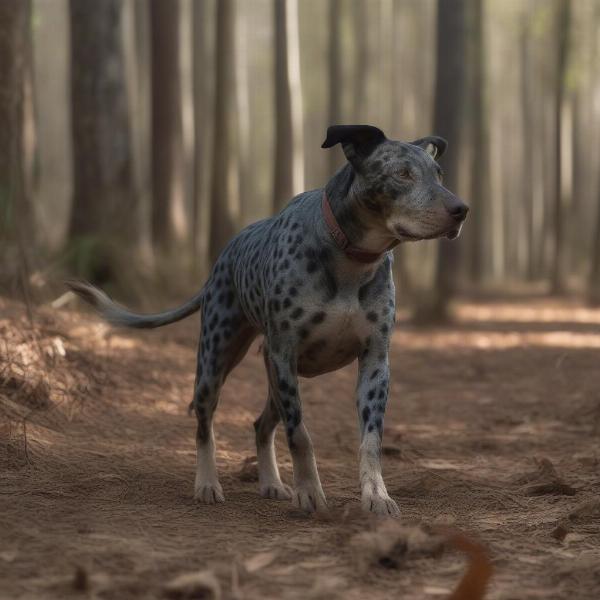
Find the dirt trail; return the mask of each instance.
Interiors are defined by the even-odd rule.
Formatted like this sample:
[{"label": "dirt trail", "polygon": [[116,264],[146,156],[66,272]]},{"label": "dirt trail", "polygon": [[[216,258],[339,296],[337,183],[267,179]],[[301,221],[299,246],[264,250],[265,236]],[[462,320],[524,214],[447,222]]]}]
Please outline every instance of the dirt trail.
[{"label": "dirt trail", "polygon": [[[457,552],[404,554],[399,561],[370,565],[357,540],[378,526],[359,511],[357,476],[357,427],[353,397],[355,366],[301,384],[305,414],[332,514],[326,518],[305,517],[284,503],[260,499],[251,472],[240,474],[244,461],[254,454],[252,423],[265,401],[266,382],[256,345],[226,383],[216,419],[218,462],[227,503],[214,507],[196,506],[192,500],[195,420],[186,414],[194,379],[197,318],[154,333],[112,332],[90,314],[35,310],[32,325],[21,305],[0,300],[0,598],[161,598],[164,584],[178,575],[208,569],[218,581],[224,598],[446,598],[466,566]],[[458,325],[445,329],[416,330],[401,320],[393,337],[391,398],[386,419],[384,469],[389,491],[401,506],[403,524],[448,524],[479,540],[490,550],[495,570],[488,597],[506,599],[561,598],[578,600],[600,596],[600,311],[588,311],[575,304],[533,303],[460,305]],[[278,431],[278,456],[285,482],[291,480],[291,465],[282,434]]]}]

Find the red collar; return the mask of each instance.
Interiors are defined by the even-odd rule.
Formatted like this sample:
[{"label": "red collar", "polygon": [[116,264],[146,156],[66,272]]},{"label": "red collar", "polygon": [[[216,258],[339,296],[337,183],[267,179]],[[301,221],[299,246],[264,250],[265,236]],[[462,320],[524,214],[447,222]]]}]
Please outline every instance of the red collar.
[{"label": "red collar", "polygon": [[325,191],[324,190],[322,198],[322,209],[323,217],[330,234],[337,245],[349,259],[364,263],[371,263],[375,262],[379,259],[387,252],[395,247],[399,243],[399,239],[395,241],[382,252],[373,252],[351,245],[346,235],[340,226],[334,215]]}]

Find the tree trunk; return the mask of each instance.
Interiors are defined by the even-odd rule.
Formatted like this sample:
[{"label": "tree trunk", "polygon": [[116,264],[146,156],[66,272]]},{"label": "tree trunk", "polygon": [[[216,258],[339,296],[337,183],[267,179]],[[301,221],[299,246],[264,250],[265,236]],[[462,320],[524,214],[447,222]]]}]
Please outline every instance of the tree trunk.
[{"label": "tree trunk", "polygon": [[[434,132],[448,140],[450,147],[448,151],[440,161],[445,171],[444,185],[456,193],[459,179],[460,149],[465,76],[465,0],[438,0],[437,29],[437,56],[434,119]],[[432,302],[417,309],[417,320],[444,321],[449,318],[448,308],[456,290],[456,282],[459,272],[459,242],[455,241],[439,240],[438,245],[438,253]]]},{"label": "tree trunk", "polygon": [[32,5],[31,0],[22,0],[25,7],[27,23],[25,46],[23,107],[23,155],[25,174],[25,194],[27,198],[32,199],[39,186],[40,170],[36,109],[37,104],[34,67],[32,27]]},{"label": "tree trunk", "polygon": [[135,178],[135,184],[140,197],[142,240],[145,255],[150,261],[152,257],[150,232],[151,204],[151,141],[152,137],[151,126],[151,47],[149,18],[150,14],[150,8],[147,0],[134,0],[132,8],[132,26],[133,78],[129,82],[129,86],[135,86],[135,90],[130,89],[130,105],[132,109],[132,143],[134,147],[133,159]]},{"label": "tree trunk", "polygon": [[274,0],[275,52],[275,96],[276,116],[275,139],[275,161],[273,195],[273,211],[277,211],[287,204],[291,197],[300,192],[304,186],[303,142],[302,127],[302,95],[300,76],[300,67],[297,0]]},{"label": "tree trunk", "polygon": [[377,51],[379,56],[378,63],[378,85],[379,90],[377,102],[378,122],[384,126],[390,137],[395,137],[395,116],[390,99],[393,98],[394,67],[396,62],[393,58],[395,38],[399,37],[394,26],[394,8],[392,0],[380,0],[378,10],[378,25],[376,30],[378,38]]},{"label": "tree trunk", "polygon": [[[328,97],[328,125],[339,124],[341,117],[342,80],[341,49],[340,51],[341,39],[340,14],[341,4],[340,0],[329,0],[329,22],[328,75],[329,78],[328,85],[329,92]],[[337,147],[329,151],[329,170],[328,177],[343,163],[341,150]]]},{"label": "tree trunk", "polygon": [[235,84],[236,94],[237,136],[237,160],[240,213],[240,221],[242,225],[246,224],[252,211],[252,204],[254,200],[254,194],[255,178],[252,171],[253,157],[251,153],[251,119],[250,96],[249,66],[248,21],[245,11],[249,9],[247,5],[242,6],[238,4],[238,11],[235,22],[236,56],[235,60],[236,68],[236,80]]},{"label": "tree trunk", "polygon": [[121,2],[117,0],[105,0],[99,3],[94,0],[70,0],[71,53],[71,89],[74,189],[69,232],[70,241],[74,251],[78,274],[86,276],[99,283],[114,278],[114,255],[112,251],[104,252],[114,243],[123,249],[136,249],[139,239],[139,225],[137,199],[134,192],[129,120],[121,32]]},{"label": "tree trunk", "polygon": [[193,17],[193,80],[194,122],[194,162],[192,212],[192,240],[193,262],[197,269],[200,264],[200,257],[204,255],[208,247],[201,232],[208,232],[208,225],[202,221],[209,216],[209,202],[207,196],[208,187],[206,183],[208,176],[207,146],[209,138],[210,119],[208,115],[209,109],[209,87],[207,83],[207,74],[210,70],[208,63],[208,49],[206,37],[208,29],[206,22],[208,17],[207,0],[195,0],[192,5]]},{"label": "tree trunk", "polygon": [[151,0],[150,8],[152,83],[152,114],[151,118],[152,140],[152,214],[151,221],[154,248],[162,250],[171,250],[176,240],[184,238],[186,230],[183,193],[183,157],[181,111],[181,82],[179,58],[179,32],[180,10],[179,0]]},{"label": "tree trunk", "polygon": [[484,273],[483,249],[485,205],[489,197],[489,145],[488,120],[486,100],[485,57],[485,37],[483,33],[484,16],[483,11],[483,0],[471,0],[471,54],[470,58],[471,72],[471,129],[472,138],[471,165],[471,188],[469,201],[472,207],[469,226],[471,243],[470,256],[470,271],[471,279],[476,283],[480,283]]},{"label": "tree trunk", "polygon": [[367,0],[354,0],[352,8],[353,20],[353,25],[354,71],[353,93],[354,101],[354,119],[356,123],[367,123],[366,106],[366,102],[368,63],[368,28],[366,25],[368,16],[368,12],[366,4]]},{"label": "tree trunk", "polygon": [[401,139],[406,132],[402,132],[402,121],[405,93],[403,89],[402,56],[402,45],[407,42],[402,38],[401,29],[403,16],[403,7],[400,1],[393,0],[392,9],[392,15],[389,22],[387,34],[390,36],[390,83],[391,87],[390,96],[390,119],[391,135],[397,139]]},{"label": "tree trunk", "polygon": [[23,159],[24,145],[24,113],[26,65],[30,32],[30,2],[21,0],[3,0],[0,4],[0,189],[0,253],[5,257],[3,249],[4,244],[14,242],[26,235],[30,244],[35,233],[31,200],[26,193],[26,173]]},{"label": "tree trunk", "polygon": [[228,241],[236,233],[239,214],[239,204],[235,147],[235,122],[234,118],[235,100],[235,25],[234,0],[219,0],[217,4],[216,21],[216,79],[215,84],[211,195],[210,257],[212,262],[216,259]]},{"label": "tree trunk", "polygon": [[[531,34],[530,27],[531,12],[524,10],[519,37],[520,75],[520,92],[522,127],[522,144],[525,156],[529,155],[535,128],[534,118],[533,85],[532,79],[533,75],[530,42],[529,38]],[[535,277],[536,253],[536,245],[537,235],[535,205],[535,192],[534,183],[537,178],[536,160],[531,160],[529,166],[523,165],[522,176],[523,201],[526,207],[526,229],[528,242],[527,259],[527,280],[532,281]]]},{"label": "tree trunk", "polygon": [[600,178],[599,176],[597,194],[598,196],[595,231],[592,241],[592,250],[591,270],[589,282],[589,301],[592,306],[600,306]]},{"label": "tree trunk", "polygon": [[563,188],[563,180],[562,176],[563,164],[561,153],[563,141],[563,132],[562,121],[565,104],[566,71],[568,58],[571,11],[570,0],[558,0],[556,17],[557,37],[557,59],[555,89],[554,127],[555,140],[554,144],[555,154],[554,181],[554,240],[551,266],[552,272],[552,293],[561,293],[565,291],[565,276],[564,272],[566,264],[565,256],[566,248],[564,241],[564,235],[566,228],[564,222],[566,216],[563,206],[567,200]]},{"label": "tree trunk", "polygon": [[[596,176],[597,187],[595,191],[596,197],[596,214],[595,229],[593,233],[592,244],[591,269],[589,283],[589,289],[588,296],[590,303],[594,306],[600,306],[600,172]],[[597,37],[594,37],[591,51],[592,61],[591,65],[596,65],[595,59],[598,54]],[[592,20],[595,32],[600,15],[600,8],[596,5],[593,12]],[[593,70],[595,75],[592,80],[594,82],[596,89],[598,89],[597,70]],[[595,168],[592,172],[596,172]]]}]

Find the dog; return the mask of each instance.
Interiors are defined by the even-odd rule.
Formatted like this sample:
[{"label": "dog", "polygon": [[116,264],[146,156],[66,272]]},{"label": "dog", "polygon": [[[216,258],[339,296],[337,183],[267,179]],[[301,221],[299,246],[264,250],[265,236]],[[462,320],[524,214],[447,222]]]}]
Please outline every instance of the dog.
[{"label": "dog", "polygon": [[[347,160],[323,188],[300,193],[278,215],[249,225],[230,241],[218,258],[202,290],[179,308],[152,315],[137,315],[118,305],[100,290],[84,282],[70,282],[71,289],[98,310],[112,325],[139,328],[156,328],[179,320],[201,310],[202,322],[194,393],[191,407],[197,416],[197,461],[194,498],[207,505],[225,501],[217,473],[212,421],[222,384],[259,334],[264,335],[263,352],[269,387],[266,405],[255,425],[260,494],[267,498],[292,500],[296,507],[309,512],[327,510],[326,499],[319,477],[311,439],[304,423],[298,388],[298,376],[311,377],[336,370],[358,359],[356,399],[360,433],[359,467],[362,509],[381,515],[398,515],[400,510],[385,488],[380,461],[384,417],[390,380],[388,353],[395,317],[395,290],[392,275],[393,247],[399,243],[443,237],[457,238],[469,208],[442,184],[442,172],[437,160],[446,150],[447,141],[434,135],[408,143],[389,140],[379,128],[368,125],[336,125],[329,127],[323,149],[340,144]],[[274,433],[280,419],[284,426],[293,463],[293,490],[282,483],[275,456]]]}]

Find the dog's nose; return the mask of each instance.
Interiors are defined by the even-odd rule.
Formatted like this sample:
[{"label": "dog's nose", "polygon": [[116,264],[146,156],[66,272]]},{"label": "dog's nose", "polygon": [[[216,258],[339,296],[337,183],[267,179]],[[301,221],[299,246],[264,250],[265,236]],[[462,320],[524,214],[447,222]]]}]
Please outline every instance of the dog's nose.
[{"label": "dog's nose", "polygon": [[461,222],[465,219],[469,210],[469,207],[463,203],[460,203],[453,207],[449,210],[450,214],[456,221]]},{"label": "dog's nose", "polygon": [[449,193],[442,196],[442,201],[444,206],[448,212],[451,217],[458,222],[462,222],[466,218],[469,208],[461,199],[454,195]]}]

